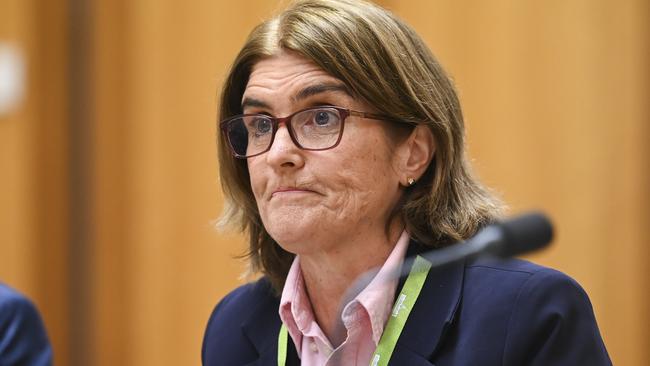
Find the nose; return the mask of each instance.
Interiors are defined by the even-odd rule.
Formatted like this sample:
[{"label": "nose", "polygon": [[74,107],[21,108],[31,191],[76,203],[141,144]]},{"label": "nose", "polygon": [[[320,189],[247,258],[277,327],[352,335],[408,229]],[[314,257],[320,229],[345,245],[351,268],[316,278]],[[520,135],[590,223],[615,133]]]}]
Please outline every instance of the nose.
[{"label": "nose", "polygon": [[276,169],[297,168],[304,166],[304,160],[303,151],[296,146],[292,139],[286,126],[287,125],[281,125],[276,132],[274,140],[269,151],[265,154],[267,163]]}]

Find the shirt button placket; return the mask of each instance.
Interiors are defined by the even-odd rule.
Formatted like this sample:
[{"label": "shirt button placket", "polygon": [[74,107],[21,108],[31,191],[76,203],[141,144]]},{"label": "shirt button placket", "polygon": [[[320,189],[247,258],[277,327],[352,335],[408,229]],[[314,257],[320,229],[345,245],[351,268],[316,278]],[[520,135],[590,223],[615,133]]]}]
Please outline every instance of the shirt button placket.
[{"label": "shirt button placket", "polygon": [[310,344],[309,345],[312,352],[317,353],[318,353],[318,347],[315,341],[316,340],[312,340],[314,339],[310,340]]}]

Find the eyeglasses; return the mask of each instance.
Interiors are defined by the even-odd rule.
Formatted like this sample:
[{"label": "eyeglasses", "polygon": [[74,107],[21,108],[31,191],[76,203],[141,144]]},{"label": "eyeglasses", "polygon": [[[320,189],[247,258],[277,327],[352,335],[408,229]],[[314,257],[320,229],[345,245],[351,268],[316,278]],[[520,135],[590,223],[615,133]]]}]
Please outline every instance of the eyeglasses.
[{"label": "eyeglasses", "polygon": [[382,120],[392,120],[387,117],[379,115],[351,110],[333,106],[320,106],[299,111],[281,119],[262,114],[251,114],[239,115],[226,119],[220,123],[221,130],[230,147],[231,151],[236,158],[250,158],[264,153],[270,150],[276,134],[279,128],[280,123],[285,123],[291,139],[298,148],[305,150],[318,151],[332,149],[340,143],[344,128],[344,123],[347,117],[352,116],[369,119]]}]

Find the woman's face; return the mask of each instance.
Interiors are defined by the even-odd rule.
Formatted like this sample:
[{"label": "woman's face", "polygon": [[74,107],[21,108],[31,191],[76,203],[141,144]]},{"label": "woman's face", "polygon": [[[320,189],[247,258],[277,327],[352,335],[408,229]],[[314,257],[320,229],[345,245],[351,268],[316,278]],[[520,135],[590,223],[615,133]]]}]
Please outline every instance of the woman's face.
[{"label": "woman's face", "polygon": [[[335,251],[346,243],[362,240],[373,240],[384,233],[392,209],[396,204],[401,193],[397,150],[399,146],[395,138],[389,137],[388,122],[350,116],[346,119],[343,136],[338,146],[330,150],[318,151],[301,150],[292,141],[285,125],[280,125],[270,150],[264,154],[247,159],[252,188],[264,226],[270,235],[287,251],[297,254]],[[284,117],[303,109],[316,106],[331,105],[364,112],[374,112],[372,107],[354,98],[346,92],[343,82],[331,76],[307,59],[292,53],[283,52],[275,56],[261,60],[254,66],[242,99],[243,112],[267,114],[276,117]]]}]

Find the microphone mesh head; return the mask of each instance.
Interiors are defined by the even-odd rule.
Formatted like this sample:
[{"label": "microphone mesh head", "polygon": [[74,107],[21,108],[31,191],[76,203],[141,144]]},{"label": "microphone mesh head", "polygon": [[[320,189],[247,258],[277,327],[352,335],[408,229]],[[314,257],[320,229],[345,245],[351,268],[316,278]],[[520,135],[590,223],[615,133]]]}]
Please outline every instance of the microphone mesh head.
[{"label": "microphone mesh head", "polygon": [[506,256],[512,256],[536,250],[546,246],[553,238],[553,227],[548,217],[541,213],[537,212],[522,215],[503,222],[498,225],[503,231],[505,242],[502,247],[503,251],[499,255]]}]

